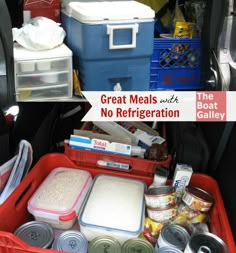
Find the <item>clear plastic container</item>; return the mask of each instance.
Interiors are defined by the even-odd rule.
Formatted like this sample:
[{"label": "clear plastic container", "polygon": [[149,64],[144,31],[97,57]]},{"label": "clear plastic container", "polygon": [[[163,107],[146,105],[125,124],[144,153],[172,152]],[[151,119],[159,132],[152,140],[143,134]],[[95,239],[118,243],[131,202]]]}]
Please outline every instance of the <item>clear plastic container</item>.
[{"label": "clear plastic container", "polygon": [[138,237],[143,230],[144,222],[144,209],[145,211],[144,192],[146,188],[145,183],[139,180],[132,179],[116,176],[106,175],[100,174],[95,178],[94,183],[86,201],[83,209],[79,218],[80,231],[84,234],[89,241],[98,236],[111,236],[117,239],[122,245],[127,239]]},{"label": "clear plastic container", "polygon": [[48,222],[52,227],[62,229],[68,229],[72,227],[88,192],[91,186],[92,182],[92,178],[89,172],[81,170],[77,170],[70,168],[59,167],[54,169],[45,179],[37,189],[28,202],[28,211],[33,215],[35,219],[41,221]]}]

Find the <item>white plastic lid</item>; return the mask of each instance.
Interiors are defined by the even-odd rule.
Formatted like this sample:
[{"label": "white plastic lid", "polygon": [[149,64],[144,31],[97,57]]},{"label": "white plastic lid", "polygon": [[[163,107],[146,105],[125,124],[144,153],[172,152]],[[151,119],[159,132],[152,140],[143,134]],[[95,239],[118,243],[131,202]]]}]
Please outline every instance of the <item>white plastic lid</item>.
[{"label": "white plastic lid", "polygon": [[146,5],[132,0],[125,1],[119,0],[121,1],[100,1],[102,0],[95,1],[89,0],[91,1],[85,1],[77,2],[69,1],[66,7],[66,11],[67,15],[71,16],[81,22],[88,23],[92,22],[107,21],[119,21],[126,20],[149,19],[153,19],[156,13],[150,7]]},{"label": "white plastic lid", "polygon": [[71,215],[76,215],[91,185],[92,180],[89,172],[81,170],[68,168],[59,167],[53,170],[45,179],[35,192],[30,199],[28,203],[28,209],[30,213],[36,216],[46,217],[47,213],[48,215],[54,214],[59,219],[64,216]]},{"label": "white plastic lid", "polygon": [[143,182],[138,180],[107,175],[101,175],[96,176],[95,180],[80,217],[80,224],[86,227],[92,227],[96,226],[105,229],[109,229],[126,231],[126,233],[135,234],[141,232],[143,223],[144,211],[144,193],[146,186]]},{"label": "white plastic lid", "polygon": [[48,59],[63,57],[70,57],[72,56],[72,52],[65,44],[61,44],[61,45],[55,48],[47,50],[36,51],[32,51],[27,49],[23,47],[17,43],[15,43],[14,46],[14,57],[15,61],[24,60],[28,60],[41,59],[50,58]]}]

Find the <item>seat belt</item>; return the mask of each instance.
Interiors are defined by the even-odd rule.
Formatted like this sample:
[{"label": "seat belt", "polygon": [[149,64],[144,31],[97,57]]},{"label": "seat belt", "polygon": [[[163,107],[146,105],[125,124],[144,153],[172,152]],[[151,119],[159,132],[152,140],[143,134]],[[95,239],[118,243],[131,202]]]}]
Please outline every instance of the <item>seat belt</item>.
[{"label": "seat belt", "polygon": [[217,168],[225,150],[227,144],[233,128],[235,122],[226,122],[223,132],[220,139],[214,156],[212,160],[210,168],[210,172],[211,174],[216,171]]}]

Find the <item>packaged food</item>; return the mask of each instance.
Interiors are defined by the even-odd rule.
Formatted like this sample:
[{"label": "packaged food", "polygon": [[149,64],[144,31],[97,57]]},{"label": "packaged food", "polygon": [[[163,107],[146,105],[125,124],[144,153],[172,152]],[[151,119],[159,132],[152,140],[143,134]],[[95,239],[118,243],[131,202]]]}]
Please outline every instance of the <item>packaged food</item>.
[{"label": "packaged food", "polygon": [[61,229],[68,229],[72,227],[74,223],[82,205],[87,194],[91,186],[92,182],[92,178],[89,172],[77,169],[66,168],[62,167],[58,167],[51,171],[52,172],[48,175],[35,192],[30,199],[28,203],[28,211],[33,215],[36,220],[48,222],[53,227]]},{"label": "packaged food", "polygon": [[175,38],[192,38],[193,34],[193,23],[189,22],[183,22],[177,21],[175,25],[175,28],[173,36]]}]

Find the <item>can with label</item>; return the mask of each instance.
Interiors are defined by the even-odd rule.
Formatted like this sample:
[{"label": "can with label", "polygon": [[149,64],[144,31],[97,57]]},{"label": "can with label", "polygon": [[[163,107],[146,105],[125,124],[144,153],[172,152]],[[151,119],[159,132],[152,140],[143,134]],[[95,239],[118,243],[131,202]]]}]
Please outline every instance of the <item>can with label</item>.
[{"label": "can with label", "polygon": [[14,234],[29,245],[32,246],[42,248],[50,248],[53,242],[54,238],[53,230],[51,226],[47,223],[40,221],[32,221],[22,225],[18,228],[15,230]]},{"label": "can with label", "polygon": [[68,230],[59,235],[59,237],[55,240],[54,241],[52,247],[52,249],[56,250],[61,251],[76,253],[87,253],[88,249],[88,242],[85,236],[80,232],[76,230]]},{"label": "can with label", "polygon": [[168,247],[161,247],[163,248],[159,248],[155,250],[155,253],[182,253],[182,251],[176,248]]},{"label": "can with label", "polygon": [[177,214],[177,205],[170,205],[165,208],[161,209],[155,209],[147,207],[147,211],[148,217],[152,219],[157,222],[164,222],[164,223],[171,220],[175,218]]},{"label": "can with label", "polygon": [[169,247],[178,249],[183,251],[185,248],[187,244],[190,237],[190,236],[186,229],[183,227],[177,224],[166,224],[161,230],[157,241],[156,248]]},{"label": "can with label", "polygon": [[224,241],[220,238],[214,234],[207,232],[205,233],[201,233],[192,235],[184,251],[184,253],[228,253],[228,249]]},{"label": "can with label", "polygon": [[130,253],[139,252],[152,253],[154,252],[154,248],[151,243],[144,239],[140,238],[132,238],[125,241],[125,242],[122,246],[122,253]]},{"label": "can with label", "polygon": [[146,206],[152,208],[165,208],[168,206],[177,204],[176,203],[176,192],[174,187],[166,185],[167,186],[162,186],[149,188],[145,194],[145,198]]},{"label": "can with label", "polygon": [[89,243],[89,253],[102,253],[106,252],[113,253],[121,253],[121,246],[119,242],[119,241],[114,238],[110,236],[99,236],[95,238]]},{"label": "can with label", "polygon": [[214,200],[213,196],[212,196],[207,192],[199,188],[193,186],[189,186],[185,188],[185,191],[182,198],[182,201],[191,208],[191,209],[196,210],[203,212],[208,212],[213,204]]}]

